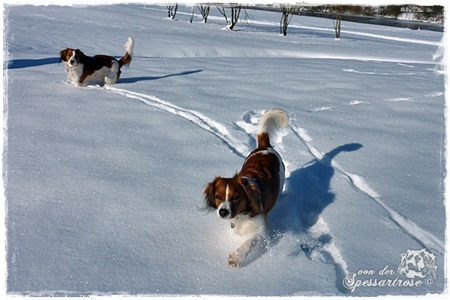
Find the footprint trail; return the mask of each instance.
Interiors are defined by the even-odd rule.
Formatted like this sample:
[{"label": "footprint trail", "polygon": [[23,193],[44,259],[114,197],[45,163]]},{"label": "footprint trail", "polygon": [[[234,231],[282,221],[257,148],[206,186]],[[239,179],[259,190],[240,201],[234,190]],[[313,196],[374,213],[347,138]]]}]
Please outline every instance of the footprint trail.
[{"label": "footprint trail", "polygon": [[249,148],[243,143],[232,136],[224,125],[217,122],[196,111],[185,109],[152,95],[143,94],[123,89],[107,86],[106,90],[129,98],[138,100],[145,104],[181,117],[193,123],[197,126],[211,133],[220,139],[237,155],[245,159],[247,153],[249,153]]},{"label": "footprint trail", "polygon": [[[428,249],[437,251],[443,255],[445,251],[445,246],[443,242],[430,233],[423,229],[411,220],[408,219],[387,205],[381,200],[381,196],[375,191],[370,186],[361,176],[345,171],[338,163],[333,160],[330,160],[331,166],[345,177],[354,189],[361,193],[365,194],[383,208],[388,214],[391,220],[404,232],[419,243],[422,246]],[[316,159],[321,160],[327,159],[322,152],[317,149],[310,144],[310,139],[308,136],[304,136],[304,130],[296,125],[294,120],[292,121],[290,126],[292,130],[308,149],[309,151]]]},{"label": "footprint trail", "polygon": [[[248,140],[244,142],[234,138],[225,125],[211,119],[197,111],[185,109],[154,96],[109,86],[104,88],[108,91],[128,98],[137,100],[147,105],[175,115],[187,120],[217,137],[234,153],[238,156],[244,158],[255,145],[255,134],[258,121],[262,111],[250,111],[244,114],[241,120],[234,123],[235,129],[247,134]],[[428,232],[422,229],[416,224],[389,207],[382,201],[380,196],[362,177],[344,170],[339,164],[311,144],[312,139],[307,133],[307,131],[296,124],[295,120],[291,119],[287,129],[280,136],[275,138],[276,148],[284,152],[284,147],[282,143],[282,137],[287,134],[288,130],[292,131],[314,159],[330,166],[344,176],[352,187],[357,191],[368,196],[385,210],[392,221],[404,232],[424,247],[443,253],[445,248],[444,243]],[[309,258],[315,260],[318,256],[324,262],[333,264],[336,271],[336,287],[345,294],[346,290],[342,284],[342,278],[348,273],[347,264],[340,250],[336,245],[328,225],[321,215],[317,222],[306,230],[307,239],[317,240],[310,245],[301,245],[302,249]],[[291,164],[290,160],[285,160],[286,166]]]}]

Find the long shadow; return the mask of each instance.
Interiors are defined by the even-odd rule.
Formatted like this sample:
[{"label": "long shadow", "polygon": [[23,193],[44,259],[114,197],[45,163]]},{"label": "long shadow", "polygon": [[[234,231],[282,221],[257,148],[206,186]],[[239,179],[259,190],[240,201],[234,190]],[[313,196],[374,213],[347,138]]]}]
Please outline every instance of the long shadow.
[{"label": "long shadow", "polygon": [[[34,59],[15,59],[7,61],[6,64],[7,69],[16,69],[41,66],[52,64],[56,64],[60,63],[59,58],[57,57],[48,57],[50,58]],[[128,78],[126,77],[120,78],[120,83],[133,83],[141,81],[157,80],[175,76],[181,76],[194,74],[202,72],[204,70],[191,70],[193,71],[188,71],[160,76],[148,76],[134,77]]]},{"label": "long shadow", "polygon": [[[16,69],[32,67],[43,66],[43,65],[56,64],[60,63],[60,58],[58,57],[47,57],[49,58],[33,59],[15,59],[6,61],[6,68],[9,69]],[[117,59],[120,59],[121,56],[113,56]],[[143,57],[146,58],[153,58],[151,57]],[[160,79],[158,78],[156,77],[156,79]]]},{"label": "long shadow", "polygon": [[124,78],[120,78],[119,82],[122,83],[133,83],[141,81],[147,81],[156,80],[177,76],[182,76],[194,74],[202,72],[204,70],[195,70],[191,71],[187,71],[173,74],[171,74],[160,76],[151,76],[133,77],[129,78],[125,77]]},{"label": "long shadow", "polygon": [[7,69],[16,69],[32,67],[40,66],[59,63],[59,58],[57,57],[48,57],[50,58],[34,59],[14,59],[6,62]]},{"label": "long shadow", "polygon": [[[285,190],[270,213],[267,218],[267,232],[278,235],[289,232],[298,233],[304,233],[315,224],[326,207],[333,203],[335,199],[335,194],[330,191],[330,184],[335,172],[332,166],[332,161],[339,153],[355,151],[363,146],[358,143],[353,143],[340,146],[325,154],[321,160],[315,159],[308,163],[304,166],[292,172],[285,182]],[[273,242],[277,240],[271,236]]]},{"label": "long shadow", "polygon": [[[316,224],[324,210],[335,201],[335,194],[330,191],[330,184],[335,172],[331,162],[336,156],[342,152],[349,152],[359,150],[363,145],[356,143],[352,143],[338,147],[327,153],[320,160],[316,159],[310,162],[306,165],[292,172],[285,182],[286,189],[268,216],[267,221],[267,238],[257,252],[251,258],[249,263],[267,251],[268,246],[272,247],[278,243],[285,234],[292,233],[306,237],[306,240],[301,242],[297,250],[292,255],[298,255],[303,252],[309,257],[313,254],[315,249],[327,244],[332,243],[332,237],[327,231],[322,234],[313,241],[307,235],[308,229]],[[334,260],[333,256],[328,253],[321,253],[325,256],[326,260],[334,265],[336,273],[336,286],[341,292],[345,293],[348,291],[342,286],[342,281],[346,274],[342,265]]]},{"label": "long shadow", "polygon": [[[327,153],[320,160],[316,159],[301,168],[294,171],[290,175],[286,180],[285,187],[285,191],[274,208],[269,217],[268,223],[273,227],[272,229],[281,232],[291,231],[292,232],[303,232],[307,230],[316,223],[321,214],[327,206],[334,202],[336,196],[330,190],[330,182],[335,173],[332,165],[332,161],[339,153],[355,151],[363,146],[357,143],[352,143],[338,147]],[[290,218],[288,223],[284,216],[288,211]]]}]

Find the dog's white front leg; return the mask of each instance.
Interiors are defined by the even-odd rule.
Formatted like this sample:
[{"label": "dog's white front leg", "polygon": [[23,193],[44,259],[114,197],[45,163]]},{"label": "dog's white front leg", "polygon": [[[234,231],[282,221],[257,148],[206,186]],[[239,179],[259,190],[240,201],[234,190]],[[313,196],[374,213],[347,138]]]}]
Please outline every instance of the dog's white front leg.
[{"label": "dog's white front leg", "polygon": [[250,239],[249,239],[241,246],[235,251],[229,255],[228,262],[228,263],[230,267],[238,267],[244,260],[257,242],[258,238],[259,237],[255,237]]}]

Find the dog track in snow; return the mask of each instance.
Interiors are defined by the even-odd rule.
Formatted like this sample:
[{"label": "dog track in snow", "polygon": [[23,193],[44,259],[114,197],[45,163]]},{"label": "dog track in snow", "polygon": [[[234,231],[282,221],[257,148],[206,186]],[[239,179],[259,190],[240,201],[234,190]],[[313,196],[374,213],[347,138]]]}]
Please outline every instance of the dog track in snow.
[{"label": "dog track in snow", "polygon": [[[362,104],[370,104],[370,102],[366,101],[355,100],[351,100],[351,101],[340,103],[342,104],[317,107],[313,109],[308,110],[308,112],[310,112],[314,113],[332,110],[336,108],[342,107],[345,106],[354,106]],[[383,101],[390,103],[399,103],[403,102],[416,103],[420,103],[420,101],[416,101],[416,99],[417,98],[410,97],[400,97],[396,98],[392,98],[384,99]],[[426,94],[421,97],[422,98],[418,98],[417,99],[426,98],[430,98],[439,97],[444,95],[444,93],[440,92],[435,92],[427,94]]]},{"label": "dog track in snow", "polygon": [[105,86],[105,90],[133,99],[135,99],[147,105],[181,117],[191,122],[197,126],[211,133],[220,139],[237,155],[244,158],[249,151],[248,147],[243,143],[232,136],[224,125],[217,122],[196,111],[185,109],[152,95],[145,94],[117,88],[109,86]]},{"label": "dog track in snow", "polygon": [[[445,248],[445,244],[433,235],[420,227],[411,220],[408,219],[387,205],[381,200],[381,196],[374,190],[370,186],[361,176],[345,171],[338,163],[331,159],[331,166],[345,177],[355,190],[366,195],[384,209],[388,214],[391,220],[404,232],[419,243],[422,246],[428,249],[437,251],[442,254],[444,254]],[[309,136],[304,136],[305,130],[297,126],[293,120],[290,125],[292,130],[308,149],[312,156],[313,156],[318,160],[324,160],[324,154],[320,151],[311,145]]]},{"label": "dog track in snow", "polygon": [[355,100],[351,100],[351,101],[344,102],[339,105],[327,106],[321,106],[307,111],[310,112],[318,112],[330,110],[337,108],[341,106],[354,106],[366,103],[366,104],[370,103],[366,101]]},{"label": "dog track in snow", "polygon": [[[390,103],[401,102],[417,102],[415,98],[411,97],[400,97],[396,98],[389,98],[384,100],[387,102],[392,102]],[[421,97],[417,98],[419,99],[426,98],[431,98],[443,96],[445,94],[442,92],[435,92],[427,94],[426,94]]]},{"label": "dog track in snow", "polygon": [[[244,114],[241,120],[234,122],[235,129],[248,134],[248,141],[244,142],[234,138],[224,125],[209,118],[197,111],[185,109],[154,96],[108,86],[103,89],[131,99],[135,99],[147,105],[186,119],[195,125],[209,132],[223,141],[231,151],[240,157],[244,158],[256,144],[255,135],[259,118],[263,111],[250,111]],[[370,198],[384,209],[388,214],[393,222],[404,232],[424,247],[444,254],[445,244],[430,233],[424,230],[412,221],[403,216],[388,206],[381,200],[381,196],[375,191],[370,186],[361,176],[345,171],[335,160],[329,159],[330,165],[347,179],[352,188]],[[346,263],[339,249],[334,242],[327,224],[320,215],[318,221],[308,229],[307,235],[318,242],[307,249],[303,249],[309,258],[322,257],[322,261],[334,264],[336,272],[336,286],[342,292],[346,292],[342,285],[342,279],[348,272]],[[312,138],[308,135],[306,130],[296,124],[295,120],[291,119],[288,127],[313,157],[319,161],[327,161],[326,155],[311,144]],[[284,148],[279,138],[277,148]],[[320,240],[324,237],[329,237],[324,243]],[[427,97],[441,96],[438,94],[431,94]],[[346,105],[355,105],[360,103],[349,103]],[[289,165],[289,161],[285,161],[285,165]]]},{"label": "dog track in snow", "polygon": [[388,76],[406,76],[413,75],[417,74],[415,72],[401,73],[380,73],[373,71],[360,71],[352,69],[343,69],[343,72],[352,73],[363,75],[369,75]]},{"label": "dog track in snow", "polygon": [[[339,249],[336,245],[327,224],[320,215],[317,222],[305,231],[305,236],[299,247],[309,259],[316,261],[320,261],[334,265],[336,273],[336,286],[341,292],[345,293],[348,291],[342,286],[343,279],[348,272],[347,265]],[[247,134],[252,147],[256,145],[255,135],[256,133],[259,119],[263,111],[250,111],[245,113],[241,120],[234,123],[237,129],[242,131]],[[276,231],[271,233],[267,239],[266,244],[269,249],[274,241],[282,238],[285,233]],[[284,148],[282,142],[282,136],[288,133],[288,129],[275,138],[273,143],[279,152],[284,152]],[[295,132],[300,134],[302,143],[307,143],[312,140],[303,129],[297,127]],[[283,160],[286,166],[291,164],[289,160],[284,157]],[[289,174],[286,174],[287,180],[289,179]],[[287,127],[292,129],[292,124]],[[290,123],[295,122],[291,119]]]}]

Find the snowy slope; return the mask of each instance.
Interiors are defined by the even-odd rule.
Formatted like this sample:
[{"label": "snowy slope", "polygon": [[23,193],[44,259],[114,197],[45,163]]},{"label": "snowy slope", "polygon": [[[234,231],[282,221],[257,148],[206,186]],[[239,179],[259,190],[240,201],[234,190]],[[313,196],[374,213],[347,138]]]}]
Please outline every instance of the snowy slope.
[{"label": "snowy slope", "polygon": [[[434,56],[440,45],[443,34],[345,22],[341,40],[335,40],[330,20],[294,17],[286,38],[278,34],[278,13],[248,11],[250,19],[237,25],[236,31],[224,30],[225,23],[214,8],[206,25],[197,14],[192,24],[188,23],[191,8],[181,6],[175,20],[166,19],[165,7],[150,5],[112,5],[108,6],[6,6],[6,121],[4,173],[7,207],[7,292],[11,294],[50,295],[130,294],[135,295],[355,295],[360,296],[441,294],[445,288],[445,235],[444,176],[445,172],[444,77]],[[268,237],[241,269],[228,268],[227,257],[242,241],[232,235],[229,224],[201,210],[203,188],[216,175],[230,176],[240,168],[244,158],[255,146],[254,135],[260,114],[269,107],[283,107],[292,119],[277,147],[287,167],[285,191],[268,218]],[[120,57],[125,53],[122,47],[128,36],[135,38],[135,57],[129,69],[124,69],[119,83],[111,87],[76,87],[66,82],[64,67],[58,63],[58,52],[65,47],[81,48],[88,56],[102,53]],[[397,272],[402,252],[425,249],[435,255],[436,277],[408,278]],[[344,287],[353,279],[396,280],[420,286],[378,286]]]}]

